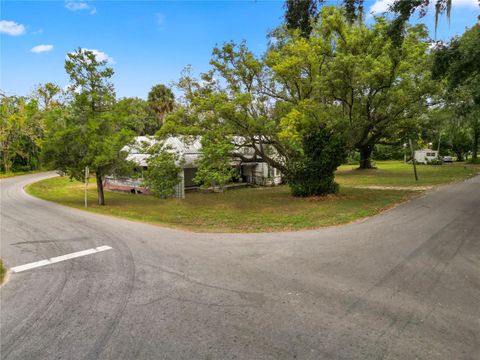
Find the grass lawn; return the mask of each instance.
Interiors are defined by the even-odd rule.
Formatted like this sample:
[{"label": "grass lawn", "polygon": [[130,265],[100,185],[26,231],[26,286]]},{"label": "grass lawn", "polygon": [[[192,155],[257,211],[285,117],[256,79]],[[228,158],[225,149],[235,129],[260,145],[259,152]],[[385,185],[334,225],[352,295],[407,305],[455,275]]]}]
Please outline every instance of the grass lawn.
[{"label": "grass lawn", "polygon": [[418,165],[417,170],[419,181],[415,181],[413,170],[413,166],[399,161],[376,161],[377,169],[367,170],[357,170],[358,165],[343,165],[337,171],[336,176],[336,180],[340,185],[347,186],[368,186],[372,185],[379,186],[402,186],[400,187],[437,185],[466,179],[480,172],[480,165],[476,164],[458,163],[453,163],[436,166],[434,165]]},{"label": "grass lawn", "polygon": [[3,283],[7,270],[4,266],[3,262],[0,258],[0,286]]},{"label": "grass lawn", "polygon": [[32,174],[44,171],[45,170],[36,170],[32,171],[28,171],[14,172],[10,172],[4,173],[6,172],[0,172],[0,179],[8,178],[22,175],[31,174]]},{"label": "grass lawn", "polygon": [[[339,194],[321,198],[295,198],[290,195],[288,186],[247,188],[228,191],[223,194],[205,193],[187,193],[185,200],[173,199],[162,200],[151,196],[106,192],[107,205],[103,207],[96,205],[96,188],[92,182],[89,186],[89,211],[150,223],[202,232],[249,232],[295,230],[341,224],[376,214],[419,193],[418,191],[357,189],[351,185],[395,185],[408,186],[437,184],[466,178],[473,175],[480,169],[468,166],[465,170],[464,165],[425,166],[419,169],[421,183],[415,183],[410,166],[395,162],[378,162],[379,170],[358,171],[349,166],[342,166],[338,172],[337,180],[342,186]],[[26,190],[32,195],[68,206],[83,209],[83,184],[64,178],[51,178],[28,186]]]}]

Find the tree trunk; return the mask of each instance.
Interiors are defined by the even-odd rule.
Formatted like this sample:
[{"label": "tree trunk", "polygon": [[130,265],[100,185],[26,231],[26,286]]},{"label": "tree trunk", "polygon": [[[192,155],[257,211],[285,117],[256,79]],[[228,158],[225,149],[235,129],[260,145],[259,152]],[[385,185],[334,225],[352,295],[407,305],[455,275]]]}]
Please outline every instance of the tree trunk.
[{"label": "tree trunk", "polygon": [[6,173],[10,172],[11,166],[10,168],[10,163],[9,154],[7,149],[3,149],[3,165],[5,173]]},{"label": "tree trunk", "polygon": [[458,162],[464,161],[463,157],[463,153],[462,152],[458,152],[456,153],[457,159]]},{"label": "tree trunk", "polygon": [[96,173],[97,192],[98,194],[98,205],[105,205],[104,191],[103,186],[102,175],[98,173]]},{"label": "tree trunk", "polygon": [[375,168],[372,165],[371,161],[371,157],[373,149],[374,148],[369,146],[359,147],[360,156],[360,160],[359,169],[371,169]]}]

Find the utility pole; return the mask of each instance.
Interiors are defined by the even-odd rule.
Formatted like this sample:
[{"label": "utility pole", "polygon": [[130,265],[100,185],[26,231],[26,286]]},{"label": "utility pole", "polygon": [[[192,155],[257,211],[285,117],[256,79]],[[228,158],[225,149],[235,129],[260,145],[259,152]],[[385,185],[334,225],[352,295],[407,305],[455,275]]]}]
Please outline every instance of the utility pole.
[{"label": "utility pole", "polygon": [[86,208],[87,206],[87,192],[88,188],[89,172],[89,168],[87,165],[85,168],[85,179],[84,202]]},{"label": "utility pole", "polygon": [[409,139],[409,143],[411,152],[413,168],[414,170],[415,180],[418,181],[418,177],[417,173],[415,160],[415,156],[411,139]]}]

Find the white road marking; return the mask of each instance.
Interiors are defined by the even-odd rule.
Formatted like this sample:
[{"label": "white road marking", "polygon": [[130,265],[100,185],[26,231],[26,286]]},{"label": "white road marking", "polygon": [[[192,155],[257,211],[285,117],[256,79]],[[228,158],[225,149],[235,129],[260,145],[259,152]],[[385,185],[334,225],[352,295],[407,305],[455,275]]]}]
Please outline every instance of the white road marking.
[{"label": "white road marking", "polygon": [[92,254],[112,249],[110,246],[101,246],[94,248],[85,250],[64,255],[55,257],[48,259],[30,263],[18,266],[11,268],[11,271],[16,273],[47,265],[53,264],[59,262],[75,258]]}]

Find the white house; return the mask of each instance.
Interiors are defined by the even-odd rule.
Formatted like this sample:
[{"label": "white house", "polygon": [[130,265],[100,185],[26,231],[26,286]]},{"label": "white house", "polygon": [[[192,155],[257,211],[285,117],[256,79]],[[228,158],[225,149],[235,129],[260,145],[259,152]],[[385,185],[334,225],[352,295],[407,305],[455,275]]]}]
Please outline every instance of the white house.
[{"label": "white house", "polygon": [[[182,170],[180,174],[181,181],[176,187],[176,197],[184,198],[185,190],[198,188],[198,184],[194,180],[197,170],[199,161],[202,155],[202,148],[200,139],[189,139],[181,137],[169,137],[163,141],[164,145],[168,147],[180,156],[182,166]],[[242,155],[250,161],[242,161],[233,157],[230,164],[238,170],[239,178],[239,183],[262,185],[278,185],[283,181],[280,172],[276,169],[270,166],[260,158],[255,158],[253,149],[246,147],[241,149]],[[158,142],[153,137],[143,136],[138,136],[132,145],[126,146],[122,150],[128,152],[127,160],[137,163],[140,171],[147,169],[149,155],[146,150]],[[106,189],[122,191],[128,191],[134,193],[140,193],[149,191],[142,186],[141,174],[139,179],[122,178],[111,176],[106,177],[105,184]]]},{"label": "white house", "polygon": [[438,151],[429,149],[423,149],[421,150],[417,150],[414,152],[415,160],[417,163],[421,163],[426,164],[434,160],[438,160]]}]

